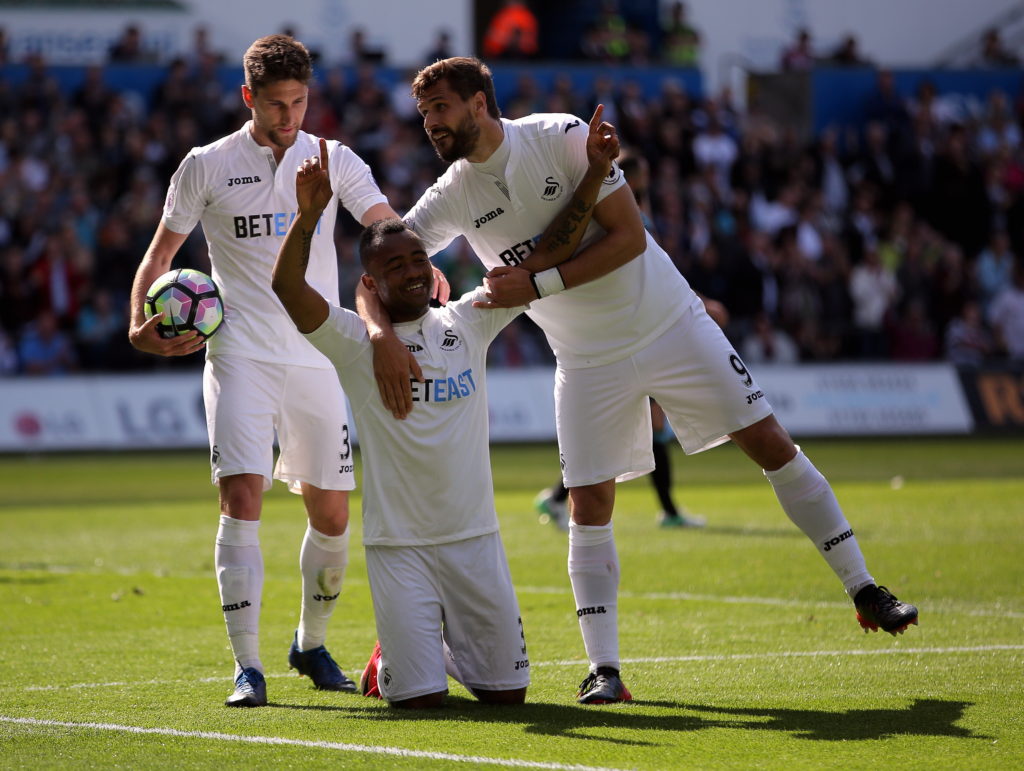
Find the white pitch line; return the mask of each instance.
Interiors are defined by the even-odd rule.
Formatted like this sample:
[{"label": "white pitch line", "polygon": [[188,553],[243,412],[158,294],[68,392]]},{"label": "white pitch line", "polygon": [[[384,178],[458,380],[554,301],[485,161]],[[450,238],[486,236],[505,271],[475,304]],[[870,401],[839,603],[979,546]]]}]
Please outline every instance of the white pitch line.
[{"label": "white pitch line", "polygon": [[312,741],[270,736],[248,736],[202,731],[186,731],[169,728],[150,728],[106,723],[74,722],[12,717],[0,715],[0,722],[37,727],[53,727],[191,738],[269,745],[290,746],[392,756],[397,757],[492,765],[506,767],[548,769],[559,771],[617,771],[611,768],[505,758],[495,758],[416,750],[393,747],[372,746],[339,742]]},{"label": "white pitch line", "polygon": [[[768,597],[715,595],[680,592],[636,592],[625,590],[619,590],[619,598],[651,600],[686,601],[729,604],[745,604],[775,606],[846,609],[850,608],[850,603],[833,601],[813,601]],[[953,607],[927,606],[926,610],[930,613],[960,613],[970,616],[988,616],[1006,618],[1024,618],[1024,612],[1007,610],[998,607],[984,608],[958,609]],[[516,593],[549,594],[565,595],[571,598],[569,587],[515,586]]]},{"label": "white pitch line", "polygon": [[[799,651],[785,651],[741,654],[700,654],[679,656],[623,658],[622,663],[636,664],[653,663],[718,662],[754,660],[772,660],[790,658],[809,658],[855,656],[947,654],[987,653],[991,652],[1024,651],[1024,645],[998,645],[927,648],[929,647],[870,649]],[[206,683],[230,680],[226,675],[189,680],[153,680],[126,682],[82,683],[63,685],[27,686],[23,690],[29,692],[112,687],[133,687],[174,683]],[[582,659],[541,661],[531,663],[532,668],[541,667],[580,666],[588,663]],[[266,679],[296,677],[293,673],[267,673]]]}]

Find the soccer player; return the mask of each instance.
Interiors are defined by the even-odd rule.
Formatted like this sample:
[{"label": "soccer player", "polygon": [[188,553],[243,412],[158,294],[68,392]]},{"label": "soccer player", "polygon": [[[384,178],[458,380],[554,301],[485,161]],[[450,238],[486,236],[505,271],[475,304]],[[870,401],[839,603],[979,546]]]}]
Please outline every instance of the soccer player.
[{"label": "soccer player", "polygon": [[[227,706],[252,707],[266,705],[266,688],[258,644],[263,568],[258,532],[263,494],[277,477],[303,498],[308,519],[299,559],[302,582],[301,612],[287,661],[319,689],[355,691],[355,684],[343,674],[324,646],[328,621],[336,605],[348,559],[348,491],[355,486],[345,398],[329,361],[299,334],[271,290],[270,277],[276,254],[296,210],[293,170],[318,149],[317,138],[301,131],[312,73],[310,54],[301,43],[283,34],[256,39],[243,56],[245,81],[240,94],[252,117],[240,130],[188,153],[171,179],[160,224],[134,278],[130,340],[137,349],[164,356],[187,355],[204,346],[194,332],[165,340],[155,331],[161,315],[145,320],[142,306],[150,282],[169,269],[176,252],[199,221],[206,235],[213,276],[222,293],[226,311],[222,330],[208,342],[203,386],[211,451],[212,481],[219,486],[220,522],[216,538],[215,568],[227,630],[236,665],[235,689],[226,702]],[[317,223],[311,243],[310,281],[326,296],[337,302],[337,264],[333,237],[339,202],[363,225],[394,215],[367,167],[350,149],[335,144],[332,154],[334,194]],[[276,465],[272,466],[275,430],[281,450]]]},{"label": "soccer player", "polygon": [[[663,407],[685,452],[696,453],[732,439],[764,472],[788,517],[811,539],[852,598],[862,626],[896,633],[917,622],[917,609],[877,586],[830,485],[777,421],[763,391],[666,254],[645,231],[634,200],[617,166],[608,175],[581,246],[571,259],[558,266],[532,246],[584,170],[584,124],[573,115],[535,114],[513,121],[501,119],[489,69],[477,59],[457,57],[433,63],[418,72],[412,87],[429,138],[439,156],[453,165],[405,216],[431,255],[462,234],[488,269],[489,306],[500,307],[530,303],[529,315],[544,330],[557,359],[555,391],[557,433],[565,483],[570,489],[572,507],[568,568],[590,670],[578,689],[579,702],[598,705],[632,698],[620,677],[617,614],[619,567],[611,523],[616,484],[652,470],[649,396]],[[373,331],[382,349],[399,356],[386,331],[387,317],[371,306]]]},{"label": "soccer player", "polygon": [[[400,422],[378,397],[371,345],[364,322],[357,314],[329,301],[306,281],[306,267],[323,207],[332,199],[327,143],[320,139],[320,157],[305,160],[296,177],[297,213],[274,266],[272,286],[299,331],[332,361],[353,405],[364,459],[363,537],[379,642],[362,678],[363,693],[382,696],[395,706],[413,708],[440,706],[447,692],[447,673],[452,674],[483,702],[522,704],[529,681],[529,663],[520,615],[498,529],[489,459],[485,361],[490,340],[524,308],[485,310],[473,306],[484,297],[482,288],[443,308],[429,309],[432,269],[420,239],[398,218],[376,222],[364,231],[359,244],[364,273],[361,282],[385,308],[404,347],[418,360],[424,379],[413,383],[412,396],[418,407]],[[612,135],[602,143],[595,135],[596,161],[584,184],[592,207],[618,143]]]}]

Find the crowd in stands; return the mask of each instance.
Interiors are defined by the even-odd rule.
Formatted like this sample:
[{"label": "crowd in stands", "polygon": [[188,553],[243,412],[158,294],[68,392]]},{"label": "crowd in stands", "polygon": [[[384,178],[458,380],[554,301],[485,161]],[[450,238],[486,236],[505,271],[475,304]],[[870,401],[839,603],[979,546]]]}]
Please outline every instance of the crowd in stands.
[{"label": "crowd in stands", "polygon": [[[1024,363],[1024,149],[1021,137],[1022,105],[1015,94],[993,93],[979,115],[963,115],[945,108],[941,94],[926,85],[910,100],[898,95],[887,72],[880,71],[877,92],[864,106],[864,127],[825,131],[808,141],[758,115],[742,114],[725,95],[698,99],[669,78],[657,98],[648,98],[628,81],[617,87],[597,76],[589,93],[559,81],[547,92],[527,78],[502,108],[509,119],[534,111],[564,111],[588,118],[598,100],[605,104],[605,119],[617,124],[627,154],[646,159],[651,174],[641,193],[649,200],[651,226],[679,269],[699,292],[726,305],[730,317],[725,331],[749,363],[846,360],[949,361],[965,366],[1010,359]],[[113,91],[105,84],[103,66],[91,68],[81,88],[65,94],[37,56],[25,81],[13,86],[0,71],[0,375],[198,366],[198,357],[170,361],[135,353],[127,343],[127,304],[134,271],[159,220],[168,180],[188,150],[236,129],[249,117],[236,90],[222,88],[213,73],[222,60],[198,34],[195,55],[173,61],[153,94]],[[376,53],[345,68],[322,64],[311,92],[304,130],[343,141],[367,161],[395,210],[405,212],[444,169],[425,139],[406,81],[391,89],[377,79]],[[497,366],[545,365],[553,360],[536,327],[524,318],[509,328],[491,348]],[[481,265],[460,240],[436,258],[457,294],[479,284]],[[355,248],[358,225],[348,220],[337,231],[343,303],[350,303],[360,270]],[[679,63],[687,63],[700,38],[681,15],[671,25]],[[205,242],[197,227],[175,263],[208,270]],[[127,33],[119,57],[137,43]],[[451,44],[441,32],[438,51]]]}]

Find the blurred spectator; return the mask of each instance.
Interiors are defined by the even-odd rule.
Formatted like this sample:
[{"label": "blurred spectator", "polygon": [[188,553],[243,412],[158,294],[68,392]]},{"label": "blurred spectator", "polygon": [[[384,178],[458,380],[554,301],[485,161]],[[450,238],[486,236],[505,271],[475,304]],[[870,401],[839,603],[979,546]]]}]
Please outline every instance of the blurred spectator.
[{"label": "blurred spectator", "polygon": [[126,352],[126,347],[124,330],[127,307],[116,308],[112,294],[107,288],[97,288],[88,296],[78,317],[75,329],[75,338],[80,362],[85,369],[102,370],[110,370],[118,365]]},{"label": "blurred spectator", "polygon": [[865,249],[862,262],[854,267],[850,276],[850,293],[853,303],[853,319],[858,341],[858,350],[861,358],[883,358],[889,353],[885,328],[899,295],[899,288],[893,273],[884,267],[875,248]]},{"label": "blurred spectator", "polygon": [[783,331],[774,327],[768,314],[761,312],[755,318],[752,331],[744,338],[740,347],[743,360],[747,363],[790,364],[798,363],[799,358],[799,351],[798,347],[791,337]]},{"label": "blurred spectator", "polygon": [[446,29],[440,29],[431,47],[425,56],[424,60],[426,64],[452,57],[454,54],[451,45],[451,41],[450,32]]},{"label": "blurred spectator", "polygon": [[18,369],[18,362],[17,353],[15,349],[11,338],[4,329],[0,328],[0,377],[13,375],[17,373]]},{"label": "blurred spectator", "polygon": [[985,31],[981,41],[981,48],[976,64],[980,67],[990,67],[994,68],[1013,67],[1020,65],[1020,59],[1016,54],[1004,47],[999,29],[994,27]]},{"label": "blurred spectator", "polygon": [[524,331],[525,324],[523,317],[519,317],[503,329],[492,343],[487,356],[488,366],[518,368],[543,365],[550,361],[550,356],[545,355],[545,347],[534,334]]},{"label": "blurred spectator", "polygon": [[988,237],[990,214],[982,168],[970,155],[966,128],[954,125],[949,131],[944,146],[936,156],[931,188],[930,212],[932,224],[948,238],[961,245],[971,254],[981,249]]},{"label": "blurred spectator", "polygon": [[782,51],[780,62],[781,70],[788,72],[806,71],[812,69],[815,63],[815,56],[813,51],[810,32],[805,28],[797,29],[794,41]]},{"label": "blurred spectator", "polygon": [[1018,261],[1015,267],[1012,283],[999,292],[993,300],[989,309],[988,317],[1000,345],[1007,353],[1011,361],[1024,363],[1024,261]]},{"label": "blurred spectator", "polygon": [[152,63],[156,61],[156,54],[145,47],[140,27],[134,23],[130,23],[124,29],[121,34],[110,47],[108,53],[108,59],[111,63],[120,64],[135,64]]},{"label": "blurred spectator", "polygon": [[966,367],[977,367],[983,364],[987,358],[994,353],[995,348],[992,336],[983,323],[983,316],[978,303],[971,301],[965,303],[961,311],[947,326],[944,343],[945,358],[957,366]]},{"label": "blurred spectator", "polygon": [[684,3],[677,0],[670,7],[669,17],[662,29],[661,60],[672,66],[685,67],[700,67],[701,37],[699,32],[689,21],[687,17],[687,9]]},{"label": "blurred spectator", "polygon": [[361,27],[355,27],[351,33],[348,50],[349,63],[360,64],[383,64],[386,60],[386,52],[383,48],[368,41],[365,30]]},{"label": "blurred spectator", "polygon": [[851,34],[847,34],[832,54],[828,60],[829,64],[839,67],[862,67],[869,66],[870,62],[861,55],[859,51],[858,41],[855,36]]},{"label": "blurred spectator", "polygon": [[921,298],[915,298],[904,305],[892,324],[890,332],[890,357],[897,361],[927,361],[935,358],[940,352],[939,340],[928,316],[925,300]]},{"label": "blurred spectator", "polygon": [[19,344],[19,358],[23,373],[34,375],[52,375],[65,374],[77,369],[77,361],[70,337],[59,328],[56,316],[50,310],[42,310],[34,321],[27,326]]},{"label": "blurred spectator", "polygon": [[535,57],[539,50],[538,34],[539,28],[537,18],[524,0],[504,0],[503,7],[492,17],[485,30],[482,46],[484,59],[526,59]]},{"label": "blurred spectator", "polygon": [[982,313],[987,313],[991,302],[997,294],[1012,283],[1014,267],[1016,259],[1011,249],[1009,237],[1006,231],[1001,229],[993,232],[988,246],[979,254],[974,266],[974,271]]}]

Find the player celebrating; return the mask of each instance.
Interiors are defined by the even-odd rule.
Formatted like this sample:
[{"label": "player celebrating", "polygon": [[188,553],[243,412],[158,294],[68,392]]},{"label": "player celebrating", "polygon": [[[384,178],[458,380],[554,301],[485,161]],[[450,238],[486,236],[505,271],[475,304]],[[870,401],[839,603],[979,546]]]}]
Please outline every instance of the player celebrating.
[{"label": "player celebrating", "polygon": [[[348,491],[355,486],[344,396],[329,361],[297,332],[270,288],[271,268],[296,208],[292,170],[317,150],[317,139],[301,131],[312,73],[310,54],[301,43],[283,34],[255,40],[243,57],[245,81],[240,94],[252,117],[240,130],[188,153],[170,182],[162,219],[136,274],[132,292],[131,343],[140,350],[165,356],[188,355],[203,346],[194,333],[163,340],[155,330],[160,314],[145,322],[142,305],[148,285],[166,270],[189,232],[201,221],[207,240],[213,275],[222,292],[225,308],[224,328],[209,341],[204,376],[204,397],[211,448],[212,481],[219,486],[221,520],[216,538],[215,567],[224,616],[236,665],[235,690],[226,701],[227,706],[250,707],[266,705],[266,688],[257,640],[264,569],[258,535],[262,496],[277,477],[303,498],[309,521],[301,549],[302,598],[299,624],[288,655],[289,664],[321,689],[355,691],[355,684],[343,674],[324,646],[327,622],[335,608],[348,558]],[[334,188],[310,242],[310,282],[336,303],[338,282],[333,236],[339,201],[363,225],[394,214],[365,165],[352,151],[335,143],[332,155]],[[281,450],[277,463],[272,469],[275,430]]]},{"label": "player celebrating", "polygon": [[[608,175],[581,246],[572,259],[555,268],[547,255],[533,250],[534,235],[543,230],[585,168],[582,121],[572,115],[536,114],[511,122],[500,117],[489,69],[477,59],[457,57],[435,62],[418,72],[412,87],[429,138],[439,156],[453,165],[420,199],[406,217],[431,255],[462,234],[487,267],[491,308],[531,302],[529,314],[545,332],[557,360],[555,391],[557,431],[565,484],[570,488],[571,515],[568,568],[590,670],[577,692],[580,703],[599,704],[631,699],[620,677],[617,620],[619,568],[611,522],[616,483],[652,470],[649,396],[662,405],[686,453],[699,452],[731,439],[763,469],[788,517],[814,542],[853,600],[862,626],[896,633],[917,620],[917,611],[874,583],[853,532],[828,483],[776,420],[762,390],[667,255],[644,230],[637,206],[617,167]],[[399,358],[382,314],[373,317],[374,333],[397,362]]]},{"label": "player celebrating", "polygon": [[[529,681],[529,664],[519,611],[498,529],[489,461],[485,365],[488,344],[523,308],[480,310],[473,301],[484,299],[482,288],[441,309],[430,309],[431,265],[419,239],[399,218],[374,223],[361,236],[362,284],[383,304],[404,347],[416,357],[425,378],[413,386],[412,395],[418,406],[405,421],[396,421],[377,395],[372,346],[361,317],[328,301],[305,280],[306,265],[321,212],[331,197],[327,143],[320,139],[320,158],[306,159],[296,178],[298,214],[282,246],[273,273],[272,286],[300,332],[331,359],[352,402],[364,456],[364,543],[379,642],[363,676],[363,693],[382,696],[395,706],[418,708],[439,706],[447,693],[446,670],[484,702],[522,704]],[[618,146],[614,136],[601,137],[598,112],[591,129],[595,159],[577,194],[590,210]]]}]

